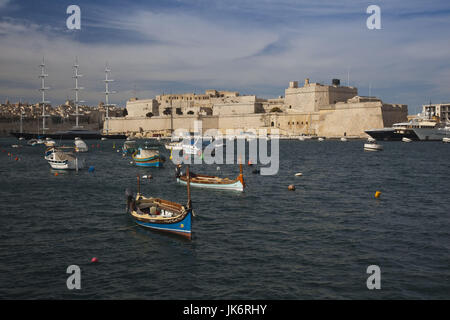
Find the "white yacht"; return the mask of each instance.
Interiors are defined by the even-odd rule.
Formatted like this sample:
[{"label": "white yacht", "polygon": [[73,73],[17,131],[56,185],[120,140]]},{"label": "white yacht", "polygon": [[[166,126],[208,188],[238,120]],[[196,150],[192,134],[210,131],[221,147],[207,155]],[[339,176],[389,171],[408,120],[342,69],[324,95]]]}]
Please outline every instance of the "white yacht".
[{"label": "white yacht", "polygon": [[411,128],[417,136],[420,141],[442,141],[446,137],[450,135],[450,124],[443,123],[432,119],[423,120],[419,121],[414,121],[415,119],[411,122]]}]

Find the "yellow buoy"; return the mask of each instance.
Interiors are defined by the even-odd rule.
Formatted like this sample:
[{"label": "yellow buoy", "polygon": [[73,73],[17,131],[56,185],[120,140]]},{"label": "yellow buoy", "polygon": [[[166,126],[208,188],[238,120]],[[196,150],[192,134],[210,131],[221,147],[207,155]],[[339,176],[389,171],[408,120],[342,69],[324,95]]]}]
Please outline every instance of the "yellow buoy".
[{"label": "yellow buoy", "polygon": [[375,198],[379,198],[381,194],[381,192],[380,191],[376,191],[375,194]]}]

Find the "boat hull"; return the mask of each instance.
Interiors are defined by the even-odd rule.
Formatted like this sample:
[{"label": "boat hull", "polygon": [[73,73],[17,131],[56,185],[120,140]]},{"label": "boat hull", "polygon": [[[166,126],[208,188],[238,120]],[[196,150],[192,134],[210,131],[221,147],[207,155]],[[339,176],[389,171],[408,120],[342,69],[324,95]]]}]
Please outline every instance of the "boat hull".
[{"label": "boat hull", "polygon": [[366,130],[365,133],[366,133],[371,137],[376,140],[381,141],[401,141],[403,137],[410,139],[414,141],[416,141],[420,140],[414,132],[413,130],[407,129],[403,130],[399,130],[394,128],[384,128],[382,129]]},{"label": "boat hull", "polygon": [[192,225],[192,212],[190,209],[187,214],[181,221],[174,223],[167,223],[169,224],[151,222],[138,220],[133,216],[135,223],[144,228],[178,235],[190,240],[192,237],[192,233],[191,229]]},{"label": "boat hull", "polygon": [[[190,182],[190,186],[195,187],[212,189],[223,190],[240,191],[244,191],[244,187],[240,180],[234,182],[229,184],[213,184],[201,183],[193,182],[192,179]],[[177,178],[177,182],[186,186],[187,182],[179,178]]]},{"label": "boat hull", "polygon": [[161,167],[163,166],[163,162],[161,158],[160,157],[144,158],[140,158],[133,156],[133,160],[135,161],[135,165],[137,166],[144,167]]},{"label": "boat hull", "polygon": [[413,128],[414,132],[418,137],[420,141],[442,141],[443,138],[447,137],[450,132],[450,131],[434,128]]}]

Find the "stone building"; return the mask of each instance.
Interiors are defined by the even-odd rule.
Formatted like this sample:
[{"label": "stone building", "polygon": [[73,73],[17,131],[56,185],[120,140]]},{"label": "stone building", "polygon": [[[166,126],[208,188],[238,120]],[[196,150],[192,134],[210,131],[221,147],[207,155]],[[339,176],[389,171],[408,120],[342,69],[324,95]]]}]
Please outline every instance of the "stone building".
[{"label": "stone building", "polygon": [[358,96],[358,91],[356,87],[341,86],[339,79],[333,79],[331,84],[310,83],[309,79],[305,79],[304,85],[300,88],[297,81],[291,81],[285,91],[285,96],[272,99],[261,99],[254,95],[247,95],[241,96],[238,92],[228,91],[206,90],[204,94],[187,93],[183,94],[169,94],[159,95],[154,99],[139,100],[135,98],[131,99],[127,102],[128,114],[126,118],[119,118],[111,119],[110,126],[112,132],[130,134],[139,132],[147,135],[160,134],[169,134],[172,129],[182,128],[190,130],[194,128],[194,121],[199,120],[203,121],[203,129],[217,129],[225,133],[226,129],[236,129],[244,131],[251,129],[265,129],[269,132],[273,129],[277,129],[282,135],[313,135],[329,137],[366,137],[365,130],[392,126],[393,123],[406,121],[408,110],[406,105],[400,104],[388,104],[375,97],[364,97]]},{"label": "stone building", "polygon": [[425,115],[430,118],[435,117],[436,117],[442,122],[450,122],[450,103],[432,104],[431,103],[422,106],[423,110],[422,110]]}]

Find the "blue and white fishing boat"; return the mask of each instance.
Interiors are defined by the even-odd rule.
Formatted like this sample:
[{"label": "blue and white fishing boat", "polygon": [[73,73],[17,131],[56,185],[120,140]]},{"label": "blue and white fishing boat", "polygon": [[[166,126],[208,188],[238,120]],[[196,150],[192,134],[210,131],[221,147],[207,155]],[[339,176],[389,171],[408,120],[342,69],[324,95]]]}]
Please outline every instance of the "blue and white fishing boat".
[{"label": "blue and white fishing boat", "polygon": [[145,146],[147,147],[139,147],[136,152],[132,154],[132,157],[136,165],[136,166],[145,167],[162,167],[165,160],[164,156],[160,155],[159,149],[156,147],[149,147]]},{"label": "blue and white fishing boat", "polygon": [[[173,202],[159,198],[145,197],[140,193],[139,176],[138,177],[138,191],[135,197],[127,193],[127,210],[130,215],[139,226],[150,229],[175,234],[191,240],[192,236],[192,221],[193,213],[190,195],[190,189],[189,178],[187,185],[188,201],[186,206]],[[187,169],[187,174],[189,177],[189,169]]]},{"label": "blue and white fishing boat", "polygon": [[[225,190],[239,191],[243,192],[246,185],[243,178],[242,165],[240,163],[240,174],[234,179],[215,177],[217,176],[211,176],[192,173],[190,175],[190,185],[194,187]],[[177,182],[181,184],[187,184],[188,179],[186,175],[177,174]]]}]

